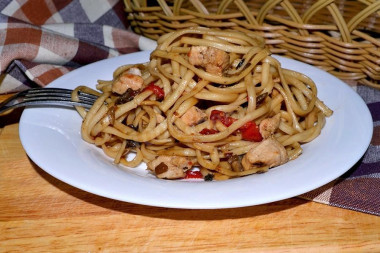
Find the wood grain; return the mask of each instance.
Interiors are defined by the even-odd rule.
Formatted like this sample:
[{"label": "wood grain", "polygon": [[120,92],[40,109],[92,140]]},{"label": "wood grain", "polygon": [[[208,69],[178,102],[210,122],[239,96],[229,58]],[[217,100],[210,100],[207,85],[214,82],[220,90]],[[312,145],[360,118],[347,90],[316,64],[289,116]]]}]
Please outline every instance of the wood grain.
[{"label": "wood grain", "polygon": [[0,118],[1,126],[0,144],[0,252],[182,252],[213,252],[338,252],[380,252],[380,221],[379,217],[311,202],[296,198],[263,205],[241,208],[214,210],[187,210],[152,207],[117,201],[97,196],[75,188],[56,179],[43,171],[28,158],[23,149],[18,134],[18,121],[22,111],[17,110]]}]

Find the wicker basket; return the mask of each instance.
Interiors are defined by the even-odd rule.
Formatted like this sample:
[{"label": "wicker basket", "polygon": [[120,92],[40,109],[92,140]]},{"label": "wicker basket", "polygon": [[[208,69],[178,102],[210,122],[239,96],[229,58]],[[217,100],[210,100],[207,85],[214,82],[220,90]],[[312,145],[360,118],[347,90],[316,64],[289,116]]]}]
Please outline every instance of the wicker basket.
[{"label": "wicker basket", "polygon": [[150,38],[156,39],[163,34],[179,29],[197,26],[203,26],[224,29],[233,29],[245,32],[254,32],[264,37],[268,46],[273,53],[283,55],[321,68],[344,80],[352,80],[375,88],[380,89],[380,0],[250,0],[246,1],[240,0],[174,0],[170,1],[158,0],[147,1],[141,0],[124,0],[129,21],[132,28],[135,32]]}]

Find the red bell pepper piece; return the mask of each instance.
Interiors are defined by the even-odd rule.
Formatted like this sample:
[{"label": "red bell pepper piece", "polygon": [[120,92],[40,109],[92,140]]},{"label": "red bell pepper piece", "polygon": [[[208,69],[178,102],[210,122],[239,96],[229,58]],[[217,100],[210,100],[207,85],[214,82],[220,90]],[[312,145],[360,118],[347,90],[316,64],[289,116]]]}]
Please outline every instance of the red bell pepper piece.
[{"label": "red bell pepper piece", "polygon": [[202,173],[200,171],[194,170],[190,170],[186,171],[185,179],[202,179],[203,177]]},{"label": "red bell pepper piece", "polygon": [[245,140],[258,142],[262,141],[263,138],[259,130],[259,128],[254,121],[250,121],[246,123],[241,127],[238,129],[241,131],[242,137]]},{"label": "red bell pepper piece", "polygon": [[216,110],[212,110],[210,116],[210,120],[212,120],[214,122],[219,120],[221,123],[227,127],[228,127],[233,124],[236,120],[236,119],[226,115],[226,113],[222,111]]},{"label": "red bell pepper piece", "polygon": [[205,128],[201,130],[200,133],[200,134],[204,135],[208,135],[215,134],[219,132],[218,130]]},{"label": "red bell pepper piece", "polygon": [[144,90],[145,92],[145,90],[149,90],[154,91],[152,92],[156,95],[157,99],[157,100],[161,100],[163,99],[165,95],[164,90],[160,87],[154,84],[154,82],[150,83]]},{"label": "red bell pepper piece", "polygon": [[[244,140],[253,141],[257,142],[262,141],[263,137],[262,137],[258,127],[255,123],[256,122],[252,121],[245,123],[241,128],[240,126],[239,130],[242,134],[242,137]],[[238,120],[232,117],[228,116],[227,116],[225,112],[217,110],[213,110],[210,115],[210,119],[214,122],[216,121],[220,121],[221,123],[227,127],[228,127]],[[207,132],[205,129],[205,133]]]}]

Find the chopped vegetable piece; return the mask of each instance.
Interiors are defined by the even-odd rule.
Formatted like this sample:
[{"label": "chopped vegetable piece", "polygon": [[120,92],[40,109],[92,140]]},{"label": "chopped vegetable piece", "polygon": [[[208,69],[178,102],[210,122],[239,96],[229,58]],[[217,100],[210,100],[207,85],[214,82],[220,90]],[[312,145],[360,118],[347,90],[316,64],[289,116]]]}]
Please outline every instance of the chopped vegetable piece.
[{"label": "chopped vegetable piece", "polygon": [[220,158],[221,161],[228,161],[233,155],[233,153],[231,152],[226,152],[228,153],[224,153],[225,158],[224,156],[224,158]]},{"label": "chopped vegetable piece", "polygon": [[268,92],[264,92],[266,93],[263,93],[258,96],[257,96],[256,100],[256,104],[257,106],[261,105],[262,101],[263,103],[265,99],[268,95]]},{"label": "chopped vegetable piece", "polygon": [[[254,121],[251,121],[246,123],[241,127],[238,129],[240,130],[242,134],[242,138],[245,140],[258,142],[262,140],[263,138],[260,133],[259,131],[259,127],[256,125]],[[237,119],[227,116],[225,112],[217,110],[213,110],[210,116],[210,120],[214,121],[220,121],[224,126],[228,127],[236,121],[237,121]]]},{"label": "chopped vegetable piece", "polygon": [[260,133],[259,128],[254,121],[249,121],[251,122],[248,122],[238,129],[240,130],[242,134],[242,138],[245,140],[259,142],[263,140],[263,138],[261,134]]},{"label": "chopped vegetable piece", "polygon": [[214,175],[210,173],[208,174],[204,177],[205,182],[206,181],[213,181]]},{"label": "chopped vegetable piece", "polygon": [[145,90],[149,90],[154,91],[152,92],[156,95],[157,99],[157,100],[161,100],[163,99],[165,95],[164,90],[160,87],[154,84],[154,82],[150,83],[144,90],[145,92]]},{"label": "chopped vegetable piece", "polygon": [[189,170],[186,172],[185,179],[202,179],[203,177],[202,173],[200,171],[194,170]]},{"label": "chopped vegetable piece", "polygon": [[214,121],[214,122],[219,120],[221,123],[227,127],[228,127],[236,121],[236,119],[226,115],[226,113],[222,111],[216,110],[212,110],[210,116],[210,120]]},{"label": "chopped vegetable piece", "polygon": [[134,90],[130,88],[128,88],[126,92],[121,95],[115,102],[116,105],[124,104],[128,102],[133,100],[135,96],[139,94],[140,92],[140,90]]},{"label": "chopped vegetable piece", "polygon": [[200,134],[205,135],[209,135],[218,133],[218,130],[205,128],[201,130],[200,133]]},{"label": "chopped vegetable piece", "polygon": [[244,63],[245,59],[242,59],[238,64],[236,67],[236,69],[239,69]]}]

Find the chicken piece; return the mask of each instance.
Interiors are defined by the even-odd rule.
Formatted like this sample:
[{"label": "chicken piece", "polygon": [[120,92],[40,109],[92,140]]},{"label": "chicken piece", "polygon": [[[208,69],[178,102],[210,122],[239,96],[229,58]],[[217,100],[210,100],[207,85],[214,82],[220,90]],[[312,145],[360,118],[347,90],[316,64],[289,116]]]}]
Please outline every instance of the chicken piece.
[{"label": "chicken piece", "polygon": [[285,163],[289,160],[287,153],[283,145],[273,138],[269,138],[264,140],[254,147],[247,152],[242,159],[242,163],[244,170],[249,170],[256,167],[269,166],[270,168],[273,167],[278,166]]},{"label": "chicken piece", "polygon": [[278,128],[280,124],[280,120],[281,116],[282,115],[278,114],[274,116],[275,117],[265,119],[260,122],[259,129],[260,133],[265,140],[275,133],[274,132],[278,129]]},{"label": "chicken piece", "polygon": [[153,160],[147,164],[149,169],[155,172],[156,176],[159,178],[173,179],[184,178],[185,176],[185,171],[189,170],[192,166],[192,162],[188,159],[184,157],[176,156],[160,156]]},{"label": "chicken piece", "polygon": [[138,76],[142,76],[141,70],[140,69],[136,67],[133,67],[127,70],[129,71],[126,71],[130,74],[136,75]]},{"label": "chicken piece", "polygon": [[219,75],[221,76],[223,71],[229,64],[230,59],[229,55],[225,52],[219,49],[213,47],[199,46],[193,46],[188,54],[190,63],[195,66],[200,66],[205,68],[206,72],[213,74]]},{"label": "chicken piece", "polygon": [[206,120],[207,118],[207,114],[202,111],[202,110],[195,106],[193,106],[182,115],[181,119],[186,125],[191,126],[198,124]]},{"label": "chicken piece", "polygon": [[128,71],[124,72],[113,82],[112,87],[112,92],[122,95],[123,94],[130,88],[130,89],[135,90],[141,89],[144,82],[143,78],[141,77],[141,73],[140,69],[136,68],[130,68]]}]

